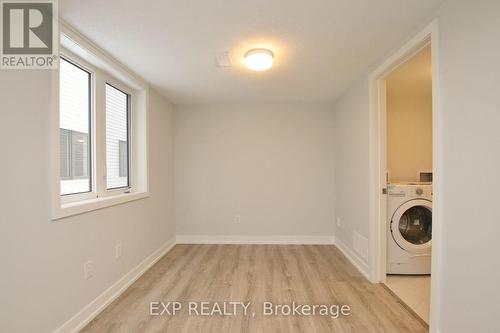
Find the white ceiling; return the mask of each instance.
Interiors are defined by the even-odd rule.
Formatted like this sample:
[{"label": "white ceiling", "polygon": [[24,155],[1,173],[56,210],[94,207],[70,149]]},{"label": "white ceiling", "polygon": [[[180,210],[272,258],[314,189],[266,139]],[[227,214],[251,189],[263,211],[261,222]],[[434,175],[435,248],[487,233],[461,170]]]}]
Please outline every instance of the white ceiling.
[{"label": "white ceiling", "polygon": [[[147,1],[129,0],[60,0],[60,13],[62,18],[127,66],[142,76],[172,102],[177,104],[196,103],[233,102],[331,101],[392,49],[413,33],[429,19],[442,0],[240,0],[151,0]],[[253,47],[267,47],[275,53],[275,64],[271,70],[259,73],[249,72],[243,65],[243,54]],[[233,68],[216,68],[214,57],[216,51],[229,51]]]}]

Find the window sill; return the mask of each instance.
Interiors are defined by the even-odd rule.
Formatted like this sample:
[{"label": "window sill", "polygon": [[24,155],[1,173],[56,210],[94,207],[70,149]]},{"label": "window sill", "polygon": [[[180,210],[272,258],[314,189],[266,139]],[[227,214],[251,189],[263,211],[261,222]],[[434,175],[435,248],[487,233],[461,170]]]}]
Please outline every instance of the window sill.
[{"label": "window sill", "polygon": [[132,201],[143,199],[149,197],[149,192],[137,192],[133,193],[120,194],[111,196],[85,200],[63,204],[58,208],[56,208],[52,215],[52,220],[58,220],[63,218],[101,209],[121,204]]}]

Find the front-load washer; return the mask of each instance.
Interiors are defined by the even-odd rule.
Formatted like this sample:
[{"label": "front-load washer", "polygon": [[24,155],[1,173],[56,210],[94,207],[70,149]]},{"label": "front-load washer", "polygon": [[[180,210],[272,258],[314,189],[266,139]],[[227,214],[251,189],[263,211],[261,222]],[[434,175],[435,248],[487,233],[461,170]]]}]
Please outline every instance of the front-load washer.
[{"label": "front-load washer", "polygon": [[388,206],[387,237],[387,274],[431,274],[432,224],[432,185],[426,184],[388,184],[388,197],[387,202]]}]

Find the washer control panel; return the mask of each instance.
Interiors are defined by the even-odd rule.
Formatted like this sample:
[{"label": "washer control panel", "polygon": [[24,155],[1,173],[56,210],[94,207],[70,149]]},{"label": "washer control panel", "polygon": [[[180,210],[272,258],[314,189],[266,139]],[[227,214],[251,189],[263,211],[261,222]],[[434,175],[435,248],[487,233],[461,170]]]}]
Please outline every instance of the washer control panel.
[{"label": "washer control panel", "polygon": [[405,197],[414,198],[425,197],[427,198],[432,197],[432,185],[424,184],[388,184],[387,188],[387,192],[390,197]]}]

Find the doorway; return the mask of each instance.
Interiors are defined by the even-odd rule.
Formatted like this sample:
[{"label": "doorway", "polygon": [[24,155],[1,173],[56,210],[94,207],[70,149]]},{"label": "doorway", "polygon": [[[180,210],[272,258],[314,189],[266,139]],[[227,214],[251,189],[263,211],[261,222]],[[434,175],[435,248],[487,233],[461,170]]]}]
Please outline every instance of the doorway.
[{"label": "doorway", "polygon": [[429,320],[432,241],[432,65],[431,46],[429,42],[403,63],[385,76],[386,134],[387,223],[386,252],[386,278],[385,285],[418,316],[428,324]]},{"label": "doorway", "polygon": [[[438,263],[440,259],[439,250],[435,243],[440,244],[438,205],[439,187],[438,179],[437,122],[438,107],[437,78],[438,69],[437,56],[437,22],[433,22],[418,34],[371,74],[370,79],[370,135],[371,141],[370,160],[371,164],[370,187],[370,281],[389,285],[393,281],[391,291],[404,301],[405,295],[401,291],[426,296],[416,301],[425,303],[424,314],[407,298],[406,304],[411,309],[420,311],[420,315],[433,332],[435,325],[435,310],[439,301],[437,292],[439,271]],[[426,74],[429,84],[426,89],[429,95],[426,101],[428,108],[425,126],[414,117],[418,114],[410,111],[395,115],[388,114],[388,109],[397,105],[387,94],[405,95],[402,83],[394,84],[394,76],[403,72],[411,72],[409,68],[412,63],[414,70],[421,75],[420,79],[414,78],[410,84],[415,90]],[[397,218],[394,218],[395,209],[388,207],[389,192],[401,190],[393,186],[400,183],[408,187],[407,192],[416,195],[410,199],[423,200],[413,207],[410,203],[405,212],[399,212]],[[418,259],[409,265],[410,269],[404,265],[391,266],[387,256],[390,244],[399,246],[402,255],[414,252],[417,258],[421,253],[425,260]],[[387,281],[387,272],[393,273],[399,280]],[[394,131],[394,124],[406,122],[414,127],[398,126]],[[405,143],[406,139],[419,137],[418,133],[424,133],[419,140]],[[395,232],[398,243],[391,233],[391,220]],[[389,142],[392,138],[405,137],[405,139]],[[416,63],[420,60],[422,67],[418,69]],[[412,108],[422,110],[422,105]],[[422,64],[426,61],[431,62],[428,66]],[[407,281],[411,281],[412,288],[404,287],[410,285]],[[430,253],[426,252],[430,246]]]}]

